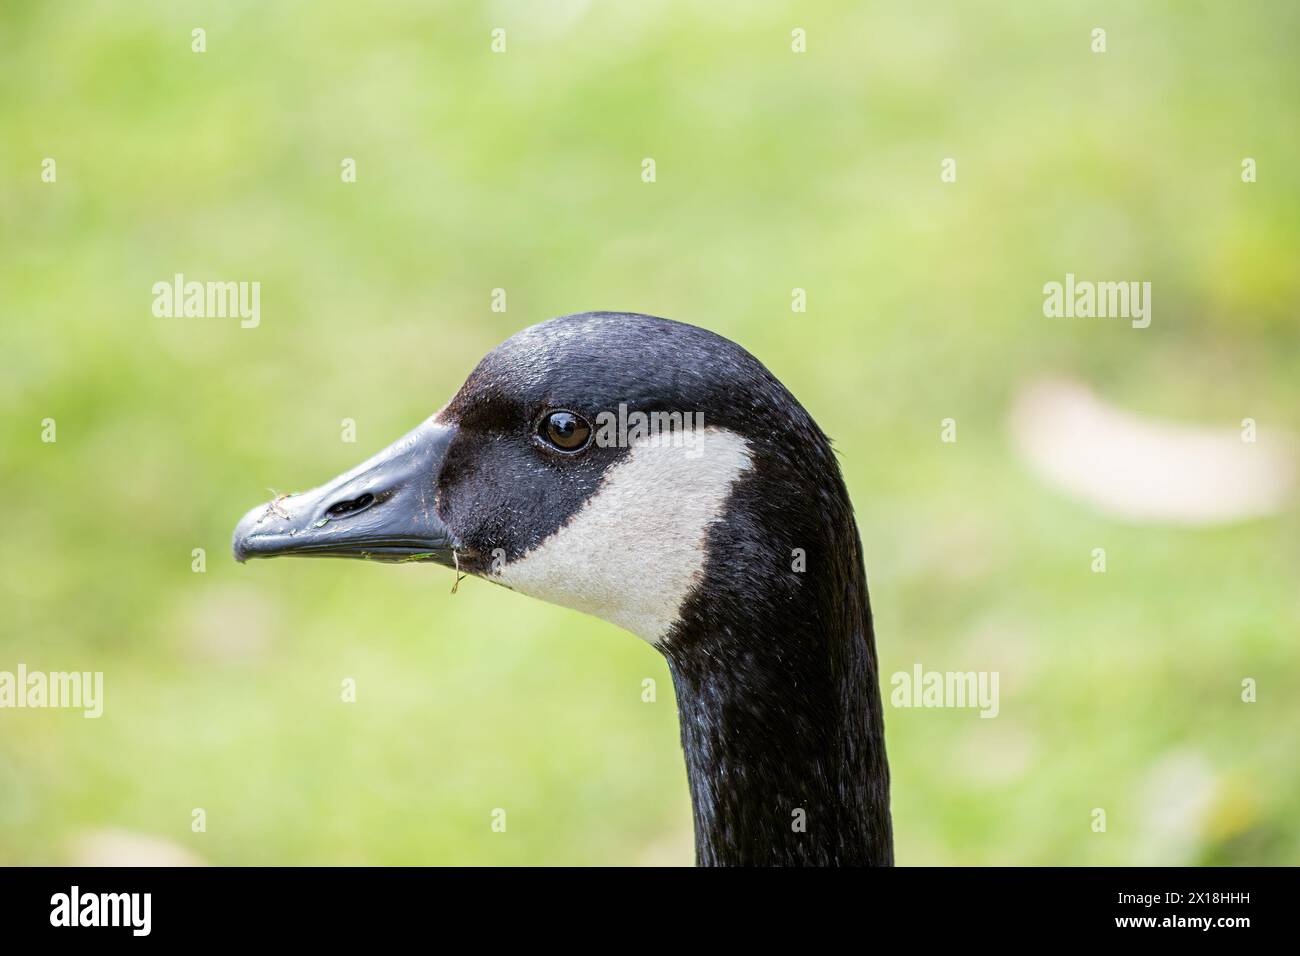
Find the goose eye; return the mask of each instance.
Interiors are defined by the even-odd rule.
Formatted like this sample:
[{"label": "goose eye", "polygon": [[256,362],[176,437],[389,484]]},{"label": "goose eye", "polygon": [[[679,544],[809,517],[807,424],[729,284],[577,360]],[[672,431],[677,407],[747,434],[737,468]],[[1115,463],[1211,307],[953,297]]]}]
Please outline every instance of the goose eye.
[{"label": "goose eye", "polygon": [[549,444],[562,451],[578,451],[586,445],[591,435],[591,428],[585,420],[570,411],[554,411],[544,416],[539,426],[539,435]]}]

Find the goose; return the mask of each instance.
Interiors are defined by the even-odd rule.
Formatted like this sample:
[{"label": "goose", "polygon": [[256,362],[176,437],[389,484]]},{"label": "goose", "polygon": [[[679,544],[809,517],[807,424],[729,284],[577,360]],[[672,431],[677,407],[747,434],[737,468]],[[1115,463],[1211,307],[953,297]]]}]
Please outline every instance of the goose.
[{"label": "goose", "polygon": [[830,441],[796,399],[756,358],[728,339],[691,325],[637,313],[593,312],[558,317],[522,330],[487,354],[447,405],[385,450],[325,485],[250,509],[234,530],[233,551],[236,561],[290,555],[433,562],[552,603],[597,616],[647,641],[665,657],[674,683],[692,808],[697,865],[893,865],[888,769],[871,610],[858,528]]}]

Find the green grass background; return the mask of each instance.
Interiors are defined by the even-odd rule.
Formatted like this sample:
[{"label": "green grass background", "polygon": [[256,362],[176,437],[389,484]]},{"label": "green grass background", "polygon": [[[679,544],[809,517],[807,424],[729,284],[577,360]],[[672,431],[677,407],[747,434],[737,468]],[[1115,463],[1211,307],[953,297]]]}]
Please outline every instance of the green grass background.
[{"label": "green grass background", "polygon": [[[152,3],[7,3],[0,12],[0,428],[0,669],[104,670],[107,702],[99,721],[60,711],[0,711],[0,863],[62,863],[78,834],[111,828],[172,841],[212,863],[689,863],[689,806],[669,676],[657,653],[609,625],[470,580],[453,597],[448,571],[342,562],[232,563],[227,548],[234,521],[269,492],[314,486],[369,455],[442,405],[483,353],[521,326],[589,308],[643,311],[710,327],[759,355],[836,439],[865,544],[883,670],[999,670],[1002,714],[886,709],[900,863],[1293,863],[1300,859],[1300,518],[1296,511],[1223,529],[1195,530],[1121,524],[1045,488],[1015,456],[1004,422],[1013,391],[1039,373],[1075,374],[1127,409],[1178,421],[1300,430],[1300,55],[1300,9],[1293,2],[811,3]],[[1065,274],[1153,282],[1153,325],[1044,319],[1040,288]],[[262,282],[262,326],[244,331],[235,320],[153,318],[151,285],[173,276]],[[1180,814],[1177,793],[1190,773],[1201,810]],[[1107,548],[1109,573],[1090,573],[1091,548]],[[958,444],[939,442],[939,421],[958,419]],[[1258,703],[1239,701],[1242,677],[1259,680]],[[940,183],[939,162],[958,158],[958,183]],[[1239,181],[1244,156],[1258,159],[1258,183]],[[492,28],[507,29],[508,53],[489,52]],[[807,289],[808,313],[790,312],[791,288]],[[807,29],[808,53],[790,52],[792,28]],[[1108,52],[1090,52],[1094,26],[1108,29]],[[358,702],[339,703],[343,678],[358,681]],[[358,182],[340,182],[342,158],[357,159]],[[207,29],[207,53],[190,52],[192,28]],[[57,184],[40,182],[43,158],[57,159]],[[507,289],[508,312],[489,311],[494,287]],[[640,182],[642,158],[657,160],[657,183]],[[58,443],[39,441],[45,417],[57,419]],[[357,444],[340,441],[341,419],[356,419]],[[191,549],[207,549],[207,573],[191,572]],[[207,810],[207,833],[190,832],[194,807]],[[508,810],[507,833],[489,829],[495,807]],[[1108,811],[1107,833],[1090,830],[1094,807]],[[658,681],[657,703],[641,702],[644,678]]]}]

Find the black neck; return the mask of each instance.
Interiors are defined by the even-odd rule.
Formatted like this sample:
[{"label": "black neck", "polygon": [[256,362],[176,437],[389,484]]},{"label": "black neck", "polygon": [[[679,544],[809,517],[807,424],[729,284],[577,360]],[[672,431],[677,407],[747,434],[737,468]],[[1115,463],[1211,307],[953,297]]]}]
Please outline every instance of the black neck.
[{"label": "black neck", "polygon": [[850,552],[809,558],[807,570],[785,599],[753,601],[746,612],[724,598],[710,606],[696,601],[667,652],[677,694],[683,743],[694,811],[697,861],[700,865],[892,865],[893,857],[889,785],[871,617],[855,531],[850,542],[836,535]]}]

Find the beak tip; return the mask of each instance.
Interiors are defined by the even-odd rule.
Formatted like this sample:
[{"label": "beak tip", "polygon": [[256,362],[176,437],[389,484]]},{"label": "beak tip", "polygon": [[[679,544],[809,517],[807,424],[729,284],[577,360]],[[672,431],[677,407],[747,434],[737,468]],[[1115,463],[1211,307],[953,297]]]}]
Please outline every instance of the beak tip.
[{"label": "beak tip", "polygon": [[244,564],[252,555],[253,549],[249,540],[254,528],[259,524],[266,509],[265,504],[249,510],[239,522],[233,532],[231,546],[232,556],[237,563]]},{"label": "beak tip", "polygon": [[421,560],[444,550],[452,537],[426,499],[430,481],[439,472],[454,430],[428,421],[368,461],[324,485],[296,495],[282,495],[245,513],[234,529],[230,549],[235,562],[295,555],[333,556],[394,561]]}]

